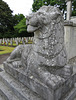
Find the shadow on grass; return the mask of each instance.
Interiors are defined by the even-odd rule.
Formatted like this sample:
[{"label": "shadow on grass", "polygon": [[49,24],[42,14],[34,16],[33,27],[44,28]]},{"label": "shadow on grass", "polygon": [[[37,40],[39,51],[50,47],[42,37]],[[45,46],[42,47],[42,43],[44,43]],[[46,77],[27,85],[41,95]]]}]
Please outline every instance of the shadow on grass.
[{"label": "shadow on grass", "polygon": [[15,47],[2,46],[0,46],[0,55],[5,54],[11,53],[15,48]]}]

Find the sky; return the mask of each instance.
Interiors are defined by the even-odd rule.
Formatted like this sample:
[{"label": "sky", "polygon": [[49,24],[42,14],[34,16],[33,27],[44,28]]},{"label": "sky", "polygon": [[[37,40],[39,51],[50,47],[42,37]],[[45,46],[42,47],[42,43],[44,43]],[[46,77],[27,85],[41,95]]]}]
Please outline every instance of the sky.
[{"label": "sky", "polygon": [[25,16],[30,14],[32,12],[32,8],[33,0],[2,0],[4,1],[8,4],[10,8],[13,12],[13,16],[14,15],[19,13],[20,14],[26,15]]}]

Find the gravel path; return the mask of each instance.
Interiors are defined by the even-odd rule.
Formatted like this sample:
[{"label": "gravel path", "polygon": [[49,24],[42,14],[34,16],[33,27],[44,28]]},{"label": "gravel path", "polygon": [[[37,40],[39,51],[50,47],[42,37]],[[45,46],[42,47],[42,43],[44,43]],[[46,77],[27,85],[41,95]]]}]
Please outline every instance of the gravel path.
[{"label": "gravel path", "polygon": [[0,55],[0,64],[1,64],[8,58],[10,54],[2,54],[4,55]]}]

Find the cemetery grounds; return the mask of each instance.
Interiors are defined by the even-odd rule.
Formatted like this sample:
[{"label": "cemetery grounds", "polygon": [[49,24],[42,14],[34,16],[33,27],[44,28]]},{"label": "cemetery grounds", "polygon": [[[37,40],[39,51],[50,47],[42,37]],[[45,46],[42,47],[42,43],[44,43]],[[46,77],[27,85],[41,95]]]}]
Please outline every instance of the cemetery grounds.
[{"label": "cemetery grounds", "polygon": [[32,44],[33,37],[29,37],[25,38],[27,37],[23,37],[21,38],[17,38],[5,39],[6,38],[0,39],[0,64],[1,64],[9,57],[10,53],[14,50],[16,46],[23,44],[26,44],[24,45],[28,44]]}]

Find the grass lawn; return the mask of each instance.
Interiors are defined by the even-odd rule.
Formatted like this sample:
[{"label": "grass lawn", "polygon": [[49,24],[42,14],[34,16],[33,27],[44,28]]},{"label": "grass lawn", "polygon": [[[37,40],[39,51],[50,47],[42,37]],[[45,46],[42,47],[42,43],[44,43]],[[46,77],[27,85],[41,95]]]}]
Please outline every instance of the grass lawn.
[{"label": "grass lawn", "polygon": [[14,50],[15,47],[2,46],[0,46],[0,55],[10,53]]},{"label": "grass lawn", "polygon": [[[0,55],[10,53],[14,50],[17,45],[16,44],[14,40],[13,42],[13,46],[15,47],[7,47],[9,46],[10,46],[12,45],[9,43],[8,46],[6,44],[5,42],[4,46],[2,42],[2,46],[3,45],[2,47],[0,44]],[[29,39],[28,43],[25,42],[25,44],[33,44],[32,43],[31,39],[30,41]],[[21,43],[19,45],[23,43],[21,41]]]}]

